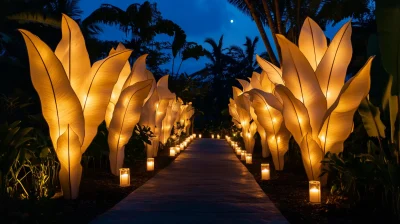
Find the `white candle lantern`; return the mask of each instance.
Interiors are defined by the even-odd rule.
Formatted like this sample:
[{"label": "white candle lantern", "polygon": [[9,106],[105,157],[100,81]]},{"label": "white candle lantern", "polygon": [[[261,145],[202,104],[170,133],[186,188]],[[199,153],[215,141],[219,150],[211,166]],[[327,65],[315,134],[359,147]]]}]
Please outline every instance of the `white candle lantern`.
[{"label": "white candle lantern", "polygon": [[199,138],[202,138],[202,134],[199,134]]},{"label": "white candle lantern", "polygon": [[130,169],[128,168],[121,168],[119,169],[120,171],[120,186],[123,187],[130,186]]},{"label": "white candle lantern", "polygon": [[176,151],[175,152],[175,147],[170,147],[170,157],[175,157]]},{"label": "white candle lantern", "polygon": [[241,152],[241,160],[244,161],[246,160],[246,152],[247,151],[243,150]]},{"label": "white candle lantern", "polygon": [[185,150],[185,146],[181,143],[179,146],[181,151],[184,151]]},{"label": "white candle lantern", "polygon": [[313,203],[320,204],[321,202],[320,185],[320,181],[309,181],[309,190],[310,202]]},{"label": "white candle lantern", "polygon": [[175,149],[176,154],[179,154],[180,152],[180,147],[178,146],[176,146]]},{"label": "white candle lantern", "polygon": [[252,154],[250,153],[246,153],[246,164],[252,164]]},{"label": "white candle lantern", "polygon": [[198,137],[197,136],[197,134],[194,134],[194,138]]},{"label": "white candle lantern", "polygon": [[239,148],[241,147],[237,147],[236,153],[238,157],[239,156],[241,155],[241,151],[243,151]]},{"label": "white candle lantern", "polygon": [[214,134],[211,135],[212,139],[214,139]]},{"label": "white candle lantern", "polygon": [[270,178],[270,168],[268,163],[266,164],[261,164],[261,180],[269,180]]},{"label": "white candle lantern", "polygon": [[147,158],[147,171],[154,171],[154,158]]},{"label": "white candle lantern", "polygon": [[185,142],[183,142],[184,147],[187,147],[188,143],[186,140]]},{"label": "white candle lantern", "polygon": [[218,139],[220,139],[220,135],[218,133],[217,138]]}]

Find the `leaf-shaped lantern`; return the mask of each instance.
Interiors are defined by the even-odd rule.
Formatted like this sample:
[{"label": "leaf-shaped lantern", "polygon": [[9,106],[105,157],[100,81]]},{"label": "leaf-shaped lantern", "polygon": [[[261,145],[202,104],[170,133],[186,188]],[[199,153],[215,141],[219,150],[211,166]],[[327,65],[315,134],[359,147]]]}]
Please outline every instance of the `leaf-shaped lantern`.
[{"label": "leaf-shaped lantern", "polygon": [[[130,64],[127,60],[125,64],[121,71],[117,81],[113,88],[109,103],[107,107],[105,117],[106,127],[108,128],[111,121],[115,106],[121,93],[123,89],[122,88],[131,72]],[[109,55],[111,55],[117,52],[122,51],[126,49],[125,46],[120,43],[114,51],[114,49],[110,51]]]},{"label": "leaf-shaped lantern", "polygon": [[166,115],[169,102],[176,98],[175,94],[170,92],[168,88],[168,81],[169,75],[165,75],[158,80],[157,85],[157,91],[159,96],[159,100],[158,103],[156,107],[155,124],[155,131],[154,133],[156,137],[156,142],[151,143],[156,146],[153,151],[154,151],[154,157],[157,156],[159,142],[161,138],[162,128],[162,123]]},{"label": "leaf-shaped lantern", "polygon": [[286,128],[284,124],[282,113],[282,105],[278,99],[271,93],[267,93],[261,90],[254,89],[249,92],[252,102],[252,106],[254,107],[254,111],[257,115],[258,121],[264,129],[266,133],[267,141],[272,157],[274,164],[276,170],[283,170],[284,164],[284,156],[288,149],[290,136],[289,132]]},{"label": "leaf-shaped lantern", "polygon": [[300,33],[299,40],[299,48],[304,55],[310,63],[310,64],[314,71],[315,71],[317,67],[321,61],[327,49],[327,40],[324,34],[322,29],[311,18],[307,17],[304,22]]},{"label": "leaf-shaped lantern", "polygon": [[62,38],[55,50],[55,54],[61,62],[73,89],[82,103],[84,95],[80,92],[82,91],[81,86],[85,83],[87,75],[90,73],[91,67],[90,59],[87,51],[85,41],[80,29],[79,25],[72,19],[63,13],[62,16],[61,26],[62,32]]},{"label": "leaf-shaped lantern", "polygon": [[[76,198],[79,187],[81,173],[81,169],[69,169],[69,164],[80,164],[80,159],[81,155],[80,146],[83,141],[85,133],[84,124],[84,119],[81,106],[78,98],[74,92],[71,86],[64,69],[61,63],[49,47],[36,36],[29,32],[24,30],[19,30],[22,34],[26,44],[29,58],[32,82],[35,89],[38,93],[41,103],[43,115],[49,126],[50,136],[53,146],[56,151],[58,156],[63,155],[58,152],[59,140],[60,136],[73,128],[75,134],[64,136],[63,139],[68,138],[67,141],[71,143],[71,149],[76,153],[74,146],[78,145],[79,156],[74,155],[68,160],[59,157],[62,168],[60,172],[60,181],[65,194],[64,197],[68,199]],[[70,179],[66,179],[68,176],[73,177],[74,182]],[[75,179],[79,177],[79,182]]]},{"label": "leaf-shaped lantern", "polygon": [[81,163],[80,163],[82,155],[80,150],[81,144],[77,135],[68,124],[68,127],[64,133],[58,138],[57,145],[57,149],[56,153],[61,165],[59,176],[60,182],[64,197],[67,199],[76,199],[78,196],[80,183],[81,179],[82,169]]},{"label": "leaf-shaped lantern", "polygon": [[356,75],[346,82],[339,95],[336,101],[328,111],[325,116],[324,123],[320,131],[319,138],[321,142],[322,149],[324,154],[327,152],[338,153],[343,151],[343,143],[349,136],[352,130],[354,113],[358,108],[362,100],[367,96],[370,89],[370,71],[373,58],[372,56]]},{"label": "leaf-shaped lantern", "polygon": [[281,48],[282,56],[283,78],[285,82],[285,86],[289,89],[296,98],[302,102],[307,109],[312,130],[312,134],[316,137],[321,124],[327,108],[326,100],[322,92],[318,81],[313,69],[307,59],[302,53],[297,46],[281,35],[276,35]]},{"label": "leaf-shaped lantern", "polygon": [[97,133],[98,127],[104,120],[106,111],[112,94],[113,88],[117,81],[119,75],[130,55],[132,51],[130,50],[122,50],[124,51],[119,51],[105,58],[94,63],[84,85],[82,85],[82,89],[83,101],[81,102],[85,120],[85,137],[82,146],[82,152],[84,152],[88,147]]},{"label": "leaf-shaped lantern", "polygon": [[258,121],[258,119],[253,107],[250,108],[250,113],[254,123],[255,123],[257,127],[257,131],[259,134],[261,139],[262,153],[262,157],[265,158],[269,156],[270,155],[270,151],[268,147],[267,134],[265,130]]},{"label": "leaf-shaped lantern", "polygon": [[115,108],[109,129],[108,142],[110,150],[110,155],[109,155],[111,171],[114,175],[119,175],[119,169],[123,166],[124,156],[124,147],[128,142],[133,132],[134,126],[139,122],[144,100],[145,100],[149,93],[152,86],[153,80],[146,80],[135,84],[124,89],[120,96]]},{"label": "leaf-shaped lantern", "polygon": [[326,98],[328,108],[335,102],[344,84],[347,68],[351,60],[352,53],[351,34],[351,20],[341,27],[341,29],[336,33],[318,66],[315,72],[319,82],[321,90]]}]

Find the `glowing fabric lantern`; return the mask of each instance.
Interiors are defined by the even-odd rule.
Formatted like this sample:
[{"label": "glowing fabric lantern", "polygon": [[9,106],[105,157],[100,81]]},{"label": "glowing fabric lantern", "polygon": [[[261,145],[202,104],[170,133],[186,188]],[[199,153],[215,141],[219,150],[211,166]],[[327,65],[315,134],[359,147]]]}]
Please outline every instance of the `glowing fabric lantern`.
[{"label": "glowing fabric lantern", "polygon": [[282,81],[279,80],[279,70],[273,71],[272,66],[261,59],[257,59],[264,71],[269,72],[268,76],[276,85],[276,91],[284,104],[282,112],[286,128],[293,134],[295,140],[300,146],[304,164],[309,180],[317,180],[320,173],[320,162],[326,152],[338,153],[343,151],[343,141],[351,134],[353,116],[362,99],[366,97],[369,91],[370,83],[369,76],[372,58],[368,60],[366,64],[355,76],[345,83],[344,82],[347,67],[350,62],[352,52],[351,43],[351,22],[345,23],[332,40],[328,48],[326,44],[326,39],[321,29],[311,19],[307,18],[303,26],[299,41],[300,49],[284,37],[280,35],[276,36],[282,51]]},{"label": "glowing fabric lantern", "polygon": [[[81,174],[82,170],[80,166],[81,153],[80,146],[83,141],[85,133],[84,124],[84,119],[80,102],[73,89],[62,65],[50,48],[36,36],[29,32],[24,30],[20,30],[26,43],[29,58],[31,75],[33,85],[39,96],[41,102],[43,115],[49,126],[50,135],[53,145],[61,164],[60,179],[65,199],[75,199],[78,195]],[[57,150],[60,145],[60,151]]]},{"label": "glowing fabric lantern", "polygon": [[56,153],[61,165],[59,176],[63,194],[66,199],[74,199],[78,197],[79,191],[79,187],[81,179],[82,169],[81,163],[80,163],[82,155],[80,149],[81,144],[80,143],[79,138],[73,130],[68,126],[67,130],[60,136],[58,140],[57,149]]},{"label": "glowing fabric lantern", "polygon": [[242,151],[245,151],[240,149],[242,148],[238,147],[237,146],[236,151],[237,156],[241,156]]},{"label": "glowing fabric lantern", "polygon": [[199,138],[202,138],[202,134],[199,134]]},{"label": "glowing fabric lantern", "polygon": [[147,158],[147,171],[154,171],[154,165],[155,167],[154,159],[155,158]]},{"label": "glowing fabric lantern", "polygon": [[321,197],[320,182],[318,181],[309,181],[309,197],[310,203],[319,204],[321,203]]},{"label": "glowing fabric lantern", "polygon": [[[121,71],[117,81],[113,88],[110,100],[106,110],[105,119],[107,129],[108,128],[111,121],[115,106],[122,91],[123,86],[131,72],[130,64],[128,60]],[[125,46],[120,43],[119,45],[118,45],[116,50],[112,49],[109,54],[110,55],[115,53],[118,51],[122,51],[126,49]]]},{"label": "glowing fabric lantern", "polygon": [[266,164],[261,164],[261,180],[269,180],[270,178],[270,168],[268,163]]},{"label": "glowing fabric lantern", "polygon": [[214,139],[214,134],[211,135],[212,139]]},{"label": "glowing fabric lantern", "polygon": [[[284,156],[287,151],[289,146],[290,132],[286,128],[282,114],[283,105],[277,97],[273,94],[261,91],[262,90],[254,89],[249,92],[252,100],[252,106],[254,109],[254,115],[252,117],[256,116],[256,119],[253,120],[257,122],[262,126],[265,132],[265,136],[274,164],[276,170],[283,170],[284,166]],[[259,131],[259,132],[261,136],[261,131]]]},{"label": "glowing fabric lantern", "polygon": [[159,141],[161,141],[162,143],[161,137],[163,130],[163,128],[162,123],[167,113],[167,109],[170,102],[171,101],[176,98],[176,95],[170,92],[168,88],[168,80],[169,76],[165,75],[158,80],[157,85],[157,90],[159,98],[159,100],[157,104],[156,105],[155,130],[154,134],[157,138],[155,142],[153,143],[155,147],[153,151],[154,152],[154,156],[157,156],[158,150]]},{"label": "glowing fabric lantern", "polygon": [[143,104],[143,102],[147,96],[151,88],[153,80],[145,80],[147,81],[140,82],[128,87],[122,92],[116,105],[110,125],[109,130],[108,140],[110,151],[110,156],[109,154],[111,171],[114,175],[119,175],[118,170],[122,167],[124,159],[124,147],[128,142],[132,134],[135,125],[139,122]]},{"label": "glowing fabric lantern", "polygon": [[61,24],[62,32],[62,38],[55,51],[55,55],[58,57],[62,64],[70,81],[71,85],[80,101],[85,121],[85,133],[81,148],[83,154],[97,133],[98,126],[103,122],[108,104],[115,85],[119,77],[120,73],[127,61],[132,51],[126,49],[117,51],[106,58],[95,62],[91,67],[88,54],[86,48],[83,36],[77,23],[66,15],[63,15]]},{"label": "glowing fabric lantern", "polygon": [[220,139],[220,135],[218,133],[217,135],[217,139]]},{"label": "glowing fabric lantern", "polygon": [[177,146],[175,148],[174,146],[176,154],[179,154],[180,152],[180,148],[181,147]]},{"label": "glowing fabric lantern", "polygon": [[120,168],[119,171],[120,181],[120,185],[121,187],[125,187],[130,186],[130,169],[128,168]]}]

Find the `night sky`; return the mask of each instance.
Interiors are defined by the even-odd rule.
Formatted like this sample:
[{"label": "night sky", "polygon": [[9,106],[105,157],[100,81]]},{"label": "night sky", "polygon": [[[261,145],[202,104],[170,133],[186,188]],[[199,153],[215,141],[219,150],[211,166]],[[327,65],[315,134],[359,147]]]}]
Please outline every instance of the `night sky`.
[{"label": "night sky", "polygon": [[[209,37],[213,39],[217,42],[222,34],[224,34],[224,47],[228,47],[232,45],[242,46],[245,41],[245,37],[248,36],[252,39],[259,34],[257,27],[250,17],[245,15],[225,0],[150,0],[150,2],[156,2],[159,10],[163,18],[172,20],[180,26],[184,30],[187,35],[187,41],[193,41],[203,45],[203,47],[208,48],[208,44],[204,44],[204,40]],[[81,0],[80,6],[83,11],[82,18],[86,17],[103,3],[111,4],[125,10],[131,3],[142,3],[146,0]],[[191,59],[184,62],[180,72],[192,73],[201,69],[208,60],[204,57],[198,61]],[[99,35],[99,39],[108,40],[122,40],[127,38],[124,34],[114,27],[104,27],[104,33]],[[332,38],[333,35],[345,21],[333,27],[328,28],[326,34],[328,38]],[[260,37],[257,48],[257,53],[265,52],[265,48]],[[165,35],[158,35],[157,40],[171,40],[173,39]],[[164,67],[171,70],[171,65],[169,64]],[[270,33],[268,33],[272,44],[272,38]]]}]

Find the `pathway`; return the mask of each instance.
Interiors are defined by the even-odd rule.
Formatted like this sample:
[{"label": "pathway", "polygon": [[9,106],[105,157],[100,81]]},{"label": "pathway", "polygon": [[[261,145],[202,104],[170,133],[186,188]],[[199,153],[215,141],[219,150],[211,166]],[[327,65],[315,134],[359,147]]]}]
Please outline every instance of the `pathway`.
[{"label": "pathway", "polygon": [[237,158],[225,140],[197,139],[170,165],[124,199],[113,208],[93,221],[92,224],[113,223],[164,223],[168,224],[177,223],[187,224],[192,223],[219,223],[250,223],[254,224],[265,223],[288,223],[278,210],[261,189],[244,165]]}]

